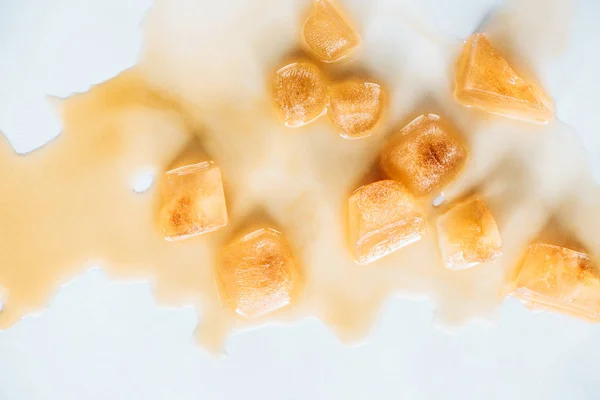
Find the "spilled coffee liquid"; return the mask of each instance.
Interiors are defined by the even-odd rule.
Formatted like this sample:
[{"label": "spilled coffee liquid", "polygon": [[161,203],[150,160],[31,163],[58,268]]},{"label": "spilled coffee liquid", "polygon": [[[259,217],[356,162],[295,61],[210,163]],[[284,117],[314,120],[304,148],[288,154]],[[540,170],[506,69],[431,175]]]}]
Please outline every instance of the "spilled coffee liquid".
[{"label": "spilled coffee liquid", "polygon": [[[197,336],[206,348],[218,351],[229,332],[245,326],[317,316],[345,341],[364,338],[386,300],[393,294],[430,299],[435,305],[440,322],[452,325],[487,316],[509,293],[511,277],[530,243],[538,237],[551,237],[556,244],[584,247],[596,261],[600,247],[600,193],[575,132],[556,119],[543,126],[513,120],[462,107],[452,96],[455,63],[463,42],[445,37],[405,16],[401,7],[382,1],[348,1],[343,4],[363,40],[356,53],[342,64],[323,67],[332,80],[359,71],[375,77],[388,94],[387,106],[373,135],[359,140],[345,140],[325,117],[296,129],[285,127],[273,105],[270,82],[276,71],[300,49],[300,30],[309,5],[303,1],[235,1],[235,6],[214,4],[208,10],[199,2],[157,0],[143,21],[144,49],[136,66],[86,92],[56,102],[63,127],[61,135],[43,147],[21,157],[4,140],[0,145],[0,191],[0,284],[4,304],[0,316],[0,328],[9,328],[24,316],[45,306],[61,284],[91,265],[101,265],[113,278],[149,278],[159,304],[177,306],[194,305],[201,316]],[[445,189],[441,206],[432,206],[437,193],[421,200],[429,224],[426,237],[368,265],[357,265],[347,243],[347,201],[353,190],[377,179],[378,156],[389,137],[424,112],[442,115],[451,121],[467,145],[468,157],[462,173]],[[284,233],[304,282],[300,299],[269,315],[250,319],[238,316],[222,303],[215,272],[217,253],[244,229],[255,224],[267,224]],[[189,149],[220,166],[227,204],[229,225],[217,231],[176,242],[166,241],[157,223],[161,203],[156,182]],[[451,204],[477,193],[495,216],[503,243],[502,256],[461,272],[446,269],[439,250],[435,222]],[[557,54],[535,53],[540,40],[550,41],[568,21],[549,21],[514,2],[496,13],[488,26],[489,35],[514,64],[527,70],[518,60],[549,62]],[[132,190],[132,181],[149,170],[155,174],[154,184],[142,194]]]}]

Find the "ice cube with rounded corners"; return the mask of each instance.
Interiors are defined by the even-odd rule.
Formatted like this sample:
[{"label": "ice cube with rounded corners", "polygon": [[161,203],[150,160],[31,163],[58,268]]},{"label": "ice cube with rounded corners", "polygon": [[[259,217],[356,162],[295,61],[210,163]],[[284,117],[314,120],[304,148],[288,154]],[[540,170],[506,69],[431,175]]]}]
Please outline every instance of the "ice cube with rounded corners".
[{"label": "ice cube with rounded corners", "polygon": [[383,110],[383,91],[379,84],[356,79],[352,79],[335,84],[330,87],[330,117],[342,136],[349,139],[361,138],[370,134],[380,118]]},{"label": "ice cube with rounded corners", "polygon": [[463,167],[467,157],[467,150],[459,137],[449,125],[443,121],[441,117],[435,114],[424,114],[413,120],[389,141],[382,151],[380,163],[382,169],[389,178],[405,183],[414,195],[421,196],[428,194],[435,189],[440,189],[451,181]]},{"label": "ice cube with rounded corners", "polygon": [[446,267],[453,270],[460,270],[472,267],[481,263],[488,262],[501,255],[502,242],[500,233],[492,213],[480,199],[473,199],[454,206],[438,219],[438,238],[440,248]]},{"label": "ice cube with rounded corners", "polygon": [[320,60],[324,62],[334,62],[348,55],[360,42],[360,37],[343,15],[341,11],[333,4],[328,0],[314,0],[310,13],[303,26],[303,37],[305,45],[312,54]]},{"label": "ice cube with rounded corners", "polygon": [[356,261],[361,264],[368,264],[392,252],[419,240],[425,235],[427,228],[425,217],[418,204],[410,193],[401,183],[390,180],[383,180],[363,186],[356,190],[349,199],[349,241]]},{"label": "ice cube with rounded corners", "polygon": [[478,33],[468,38],[458,61],[455,82],[455,98],[461,103],[466,106],[479,108],[488,112],[514,118],[540,123],[545,123],[552,119],[553,113],[551,103],[542,90],[524,79],[512,69],[508,63],[492,46],[484,34]]},{"label": "ice cube with rounded corners", "polygon": [[555,245],[543,243],[537,243],[529,246],[528,250],[519,270],[515,283],[515,289],[513,295],[518,298],[526,305],[533,309],[540,309],[556,311],[600,323],[600,272],[592,263],[588,255],[571,249]]},{"label": "ice cube with rounded corners", "polygon": [[318,118],[326,112],[329,99],[328,98],[327,86],[323,75],[320,69],[314,64],[307,61],[302,61],[289,64],[279,69],[276,73],[273,89],[273,96],[281,116],[286,126],[293,127],[298,127],[308,123]]},{"label": "ice cube with rounded corners", "polygon": [[228,217],[220,169],[210,160],[197,163],[184,165],[166,172],[161,182],[160,191],[162,199],[162,204],[159,214],[159,226],[166,239],[170,241],[184,239],[193,236],[217,230],[227,225]]},{"label": "ice cube with rounded corners", "polygon": [[245,317],[259,317],[274,311],[291,303],[297,294],[300,284],[300,275],[290,247],[282,233],[270,228],[260,228],[233,241],[221,250],[218,265],[218,278],[225,303],[229,303],[235,312]]}]

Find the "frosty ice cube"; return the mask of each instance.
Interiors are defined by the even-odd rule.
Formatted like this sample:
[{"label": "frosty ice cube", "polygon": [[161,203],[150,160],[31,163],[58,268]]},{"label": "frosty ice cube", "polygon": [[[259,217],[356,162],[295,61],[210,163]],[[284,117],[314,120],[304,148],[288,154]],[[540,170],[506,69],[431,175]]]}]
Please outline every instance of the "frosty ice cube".
[{"label": "frosty ice cube", "polygon": [[282,119],[287,126],[292,127],[299,127],[314,120],[325,113],[328,105],[328,94],[325,80],[319,68],[315,65],[309,62],[294,62],[283,67],[277,71],[273,89],[273,95]]},{"label": "frosty ice cube", "polygon": [[315,0],[309,15],[303,27],[303,37],[306,46],[311,53],[323,62],[334,62],[348,55],[360,42],[360,38],[342,14],[341,11],[328,0]]},{"label": "frosty ice cube", "polygon": [[600,273],[592,264],[587,254],[559,246],[543,243],[530,245],[516,278],[514,295],[531,308],[557,311],[596,322],[600,322]]},{"label": "frosty ice cube", "polygon": [[343,137],[351,139],[367,136],[377,123],[381,115],[383,106],[383,95],[381,86],[375,83],[358,80],[348,80],[331,86],[330,91],[330,114],[331,118]]},{"label": "frosty ice cube", "polygon": [[361,264],[368,264],[396,250],[420,239],[426,232],[427,227],[424,215],[413,197],[401,183],[390,180],[383,180],[363,186],[355,191],[349,199],[349,241],[356,261]]},{"label": "frosty ice cube", "polygon": [[171,241],[183,239],[200,234],[214,231],[227,225],[228,218],[220,169],[212,161],[205,161],[199,163],[184,165],[166,172],[162,179],[160,189],[162,200],[162,204],[159,214],[159,225],[166,239]]},{"label": "frosty ice cube", "polygon": [[412,193],[417,196],[425,195],[436,189],[440,189],[451,181],[464,165],[467,155],[467,150],[458,136],[437,114],[426,114],[418,117],[406,126],[388,142],[381,155],[381,168],[389,178],[405,183]]},{"label": "frosty ice cube", "polygon": [[269,313],[291,303],[296,295],[300,284],[300,276],[290,248],[283,235],[278,231],[268,228],[260,228],[233,241],[221,251],[218,266],[218,277],[225,303],[229,304],[236,313],[246,317],[258,317]]},{"label": "frosty ice cube", "polygon": [[455,270],[465,269],[491,260],[501,255],[502,240],[496,223],[492,214],[482,201],[478,198],[456,205],[438,219],[438,238],[441,252],[447,268]]},{"label": "frosty ice cube", "polygon": [[550,102],[539,88],[528,82],[516,73],[502,56],[494,50],[484,34],[479,33],[471,36],[467,41],[458,62],[455,84],[455,97],[461,103],[467,106],[480,108],[488,112],[514,118],[544,123],[551,119],[553,114]]}]

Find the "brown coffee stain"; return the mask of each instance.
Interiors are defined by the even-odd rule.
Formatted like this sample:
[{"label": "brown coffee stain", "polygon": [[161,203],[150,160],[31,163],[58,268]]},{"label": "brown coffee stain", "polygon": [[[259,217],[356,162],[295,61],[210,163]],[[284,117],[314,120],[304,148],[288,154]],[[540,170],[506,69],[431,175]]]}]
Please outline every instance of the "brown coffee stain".
[{"label": "brown coffee stain", "polygon": [[[597,257],[600,246],[600,196],[575,135],[559,121],[540,126],[488,115],[459,106],[452,98],[452,67],[461,49],[458,42],[451,46],[429,43],[445,66],[427,71],[432,79],[411,81],[392,72],[377,71],[392,100],[385,119],[368,138],[353,141],[343,140],[324,117],[294,130],[283,125],[274,108],[268,84],[283,56],[298,47],[305,2],[265,1],[260,8],[251,1],[235,0],[235,13],[207,12],[199,2],[157,0],[144,21],[145,48],[138,65],[82,94],[73,95],[56,106],[63,122],[63,134],[42,148],[24,156],[17,155],[4,140],[0,145],[0,168],[6,172],[0,179],[0,277],[4,306],[0,314],[0,327],[7,328],[29,313],[43,308],[61,284],[92,264],[99,264],[117,279],[142,278],[152,281],[158,303],[171,306],[193,305],[199,312],[198,338],[207,349],[219,352],[228,333],[247,326],[316,316],[344,340],[358,340],[367,334],[385,301],[393,294],[430,299],[436,306],[437,319],[449,326],[489,315],[507,295],[508,276],[550,217],[562,216],[570,220],[569,230]],[[424,238],[369,265],[356,265],[348,247],[346,212],[347,197],[368,178],[387,139],[422,112],[446,115],[463,135],[470,155],[462,173],[444,192],[447,202],[436,208],[431,203],[440,191],[420,200],[427,214],[428,232]],[[265,219],[286,236],[305,284],[301,300],[263,317],[246,320],[221,303],[213,265],[219,250],[239,232]],[[201,153],[221,168],[229,216],[229,225],[218,231],[177,242],[166,241],[155,223],[159,198],[155,185],[140,195],[131,189],[131,179],[141,170],[166,171],[192,143],[201,143]],[[503,239],[502,256],[464,271],[448,271],[438,250],[435,221],[449,206],[476,191],[493,214]],[[357,58],[343,68],[361,68],[377,61]],[[268,11],[268,23],[255,24]]]}]

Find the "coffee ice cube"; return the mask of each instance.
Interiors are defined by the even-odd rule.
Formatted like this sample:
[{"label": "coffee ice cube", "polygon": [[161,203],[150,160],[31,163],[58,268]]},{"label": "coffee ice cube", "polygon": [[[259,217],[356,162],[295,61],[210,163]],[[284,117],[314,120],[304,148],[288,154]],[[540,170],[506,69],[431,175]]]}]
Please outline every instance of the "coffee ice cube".
[{"label": "coffee ice cube", "polygon": [[330,87],[330,115],[333,122],[340,132],[343,137],[351,139],[367,136],[375,126],[379,120],[383,109],[383,94],[381,86],[378,84],[355,79],[338,83]]},{"label": "coffee ice cube", "polygon": [[383,180],[363,186],[356,190],[349,199],[349,241],[356,261],[361,264],[368,264],[392,252],[416,241],[426,234],[427,226],[425,217],[419,206],[411,194],[401,183],[390,180]]},{"label": "coffee ice cube", "polygon": [[178,240],[205,233],[214,231],[227,225],[228,217],[220,169],[210,160],[197,163],[184,165],[166,172],[162,178],[160,190],[162,201],[159,217],[159,226],[166,239],[170,241]]},{"label": "coffee ice cube", "polygon": [[488,112],[514,118],[541,123],[545,123],[551,119],[553,115],[551,103],[543,92],[533,84],[527,81],[514,71],[508,63],[492,46],[484,34],[478,33],[469,37],[460,56],[457,67],[455,83],[455,96],[458,101],[466,106],[479,108]]},{"label": "coffee ice cube", "polygon": [[518,273],[515,283],[514,296],[533,309],[542,309],[556,311],[600,323],[600,272],[592,263],[588,255],[571,249],[555,245],[543,243],[538,243],[530,245]]},{"label": "coffee ice cube", "polygon": [[279,231],[269,228],[260,228],[235,240],[221,250],[218,262],[218,277],[224,302],[229,305],[239,314],[245,317],[257,317],[270,313],[291,303],[297,294],[300,284],[300,276],[289,245],[283,235]]},{"label": "coffee ice cube", "polygon": [[321,116],[326,112],[329,99],[325,80],[321,71],[317,66],[307,61],[301,62],[294,62],[283,67],[277,71],[274,83],[273,92],[274,99],[282,119],[287,126],[292,127],[298,127],[310,122]]},{"label": "coffee ice cube", "polygon": [[436,189],[440,189],[451,181],[463,167],[467,157],[467,151],[458,135],[436,114],[426,114],[418,117],[406,126],[388,142],[382,151],[380,165],[385,174],[390,178],[405,183],[412,193],[417,196],[423,196]]},{"label": "coffee ice cube", "polygon": [[309,15],[303,27],[303,37],[306,46],[311,53],[320,60],[324,62],[334,62],[348,55],[360,42],[359,36],[337,7],[328,0],[315,0]]},{"label": "coffee ice cube", "polygon": [[446,267],[453,270],[462,270],[491,260],[501,255],[502,240],[495,219],[490,211],[480,199],[473,199],[453,207],[438,219],[438,237],[440,248]]}]

